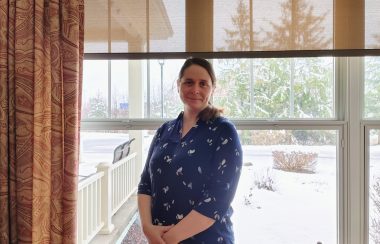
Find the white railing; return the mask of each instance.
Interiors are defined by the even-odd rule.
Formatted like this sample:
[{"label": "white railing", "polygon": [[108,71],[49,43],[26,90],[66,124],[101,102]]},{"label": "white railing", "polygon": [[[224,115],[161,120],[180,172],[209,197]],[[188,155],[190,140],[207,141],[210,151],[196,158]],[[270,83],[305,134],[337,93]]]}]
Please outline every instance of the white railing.
[{"label": "white railing", "polygon": [[[122,159],[116,163],[112,165],[112,184],[111,188],[113,194],[112,197],[112,214],[115,214],[119,209],[126,201],[135,191],[138,183],[137,181],[136,162],[136,152],[129,157]],[[132,175],[131,172],[136,172]]]},{"label": "white railing", "polygon": [[79,182],[78,187],[78,208],[77,212],[78,234],[78,243],[88,243],[101,229],[104,225],[101,219],[101,200],[102,196],[101,187],[101,180],[104,175],[104,172],[99,172]]},{"label": "white railing", "polygon": [[94,174],[80,181],[78,185],[78,212],[77,216],[78,220],[78,244],[89,243],[94,238],[96,234],[109,234],[113,231],[114,227],[112,223],[112,217],[136,190],[137,186],[138,175],[136,163],[136,159],[137,153],[133,153],[128,156],[113,164],[111,163],[100,163],[97,167],[97,173]]}]

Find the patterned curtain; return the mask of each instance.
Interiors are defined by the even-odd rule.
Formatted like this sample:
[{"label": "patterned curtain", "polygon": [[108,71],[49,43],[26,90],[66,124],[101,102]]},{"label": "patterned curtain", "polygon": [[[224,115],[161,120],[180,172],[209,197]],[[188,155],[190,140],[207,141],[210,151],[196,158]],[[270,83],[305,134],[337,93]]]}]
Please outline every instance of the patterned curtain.
[{"label": "patterned curtain", "polygon": [[77,180],[79,153],[79,132],[83,50],[83,18],[84,11],[83,0],[0,0],[0,7],[0,207],[0,243],[76,243],[76,212]]}]

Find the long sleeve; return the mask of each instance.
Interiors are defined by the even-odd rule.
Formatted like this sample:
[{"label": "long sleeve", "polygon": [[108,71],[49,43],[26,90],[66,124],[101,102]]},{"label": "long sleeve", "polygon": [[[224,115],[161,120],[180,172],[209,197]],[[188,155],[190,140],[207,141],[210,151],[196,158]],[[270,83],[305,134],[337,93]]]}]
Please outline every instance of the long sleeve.
[{"label": "long sleeve", "polygon": [[221,131],[217,139],[218,140],[212,161],[212,165],[208,182],[200,200],[194,209],[200,213],[217,221],[223,217],[229,208],[235,194],[240,176],[242,164],[242,150],[237,132],[233,124],[229,122],[224,122],[219,128]]},{"label": "long sleeve", "polygon": [[152,140],[148,153],[146,162],[143,170],[141,176],[140,181],[138,187],[138,194],[143,194],[150,195],[152,194],[151,189],[151,179],[149,169],[149,163],[150,161],[155,147],[158,143],[160,139],[160,134],[162,130],[163,127],[160,127],[156,132],[155,136]]}]

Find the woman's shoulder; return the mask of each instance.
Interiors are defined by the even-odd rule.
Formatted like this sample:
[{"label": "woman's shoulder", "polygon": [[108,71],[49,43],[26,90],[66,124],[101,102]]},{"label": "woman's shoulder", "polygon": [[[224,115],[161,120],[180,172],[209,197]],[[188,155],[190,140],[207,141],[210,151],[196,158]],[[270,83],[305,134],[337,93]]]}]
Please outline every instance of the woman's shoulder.
[{"label": "woman's shoulder", "polygon": [[218,117],[212,121],[211,122],[212,124],[223,127],[226,128],[224,127],[235,128],[235,126],[232,121],[227,118],[223,116],[220,116]]},{"label": "woman's shoulder", "polygon": [[209,128],[215,132],[219,132],[218,134],[223,133],[221,134],[225,134],[236,133],[236,128],[232,121],[231,121],[227,118],[223,116],[220,116],[211,121],[207,121],[206,124],[208,124]]},{"label": "woman's shoulder", "polygon": [[165,131],[169,130],[170,131],[176,124],[176,119],[172,120],[170,120],[165,122],[159,127],[157,131]]},{"label": "woman's shoulder", "polygon": [[169,120],[163,123],[157,130],[157,132],[163,133],[166,132],[172,132],[177,126],[178,128],[179,121],[182,117],[180,116],[183,114],[181,114],[175,119]]},{"label": "woman's shoulder", "polygon": [[230,145],[234,145],[238,148],[240,148],[240,141],[238,132],[233,122],[227,118],[222,116],[220,116],[214,120],[212,125],[208,127],[210,130],[214,132],[214,138],[218,141],[223,142],[227,140],[233,142],[235,142]]}]

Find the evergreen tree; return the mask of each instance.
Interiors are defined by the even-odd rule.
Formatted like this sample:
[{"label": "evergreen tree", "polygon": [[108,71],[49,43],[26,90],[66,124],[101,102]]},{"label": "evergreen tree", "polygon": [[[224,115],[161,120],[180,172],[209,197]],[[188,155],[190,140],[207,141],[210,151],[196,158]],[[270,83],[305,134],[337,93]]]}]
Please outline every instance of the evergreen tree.
[{"label": "evergreen tree", "polygon": [[220,69],[221,74],[218,82],[217,89],[214,94],[214,104],[224,108],[225,112],[229,117],[238,118],[245,118],[250,117],[250,93],[251,91],[249,81],[249,62],[245,59],[229,59],[225,60],[220,60],[218,66]]},{"label": "evergreen tree", "polygon": [[250,25],[251,27],[250,19],[249,6],[242,0],[240,0],[237,7],[236,11],[236,15],[231,17],[232,23],[234,28],[230,29],[224,28],[227,37],[225,41],[227,45],[227,51],[249,51],[252,44],[254,43],[252,39],[255,33],[250,34]]},{"label": "evergreen tree", "polygon": [[269,49],[286,50],[301,50],[324,49],[328,48],[331,42],[331,39],[326,37],[323,32],[324,32],[323,22],[326,17],[327,13],[320,16],[313,15],[314,9],[312,5],[308,5],[304,0],[287,0],[281,4],[282,14],[279,25],[273,22],[269,22],[274,30],[270,32],[266,32],[266,39],[270,45]]},{"label": "evergreen tree", "polygon": [[376,118],[380,118],[380,105],[379,107],[380,101],[380,59],[377,57],[367,57],[365,65],[365,76],[366,74],[365,81],[365,107],[364,111],[365,113],[365,117]]},{"label": "evergreen tree", "polygon": [[90,98],[89,104],[90,108],[88,114],[88,118],[106,118],[107,116],[107,107],[106,103],[105,98],[102,97],[100,92],[97,92],[97,95],[94,97]]}]

